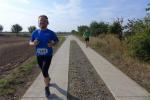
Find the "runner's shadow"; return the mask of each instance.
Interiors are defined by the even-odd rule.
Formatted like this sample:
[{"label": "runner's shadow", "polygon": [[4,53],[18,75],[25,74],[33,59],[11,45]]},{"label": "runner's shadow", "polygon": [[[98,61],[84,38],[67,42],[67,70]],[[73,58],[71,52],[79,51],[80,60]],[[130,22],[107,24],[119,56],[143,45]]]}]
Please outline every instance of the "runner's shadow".
[{"label": "runner's shadow", "polygon": [[[68,100],[79,100],[79,98],[73,96],[69,93],[61,88],[55,83],[51,83],[49,86],[49,87],[53,87],[57,89],[60,93],[67,97]],[[64,100],[62,99],[55,94],[51,94],[49,98],[47,99],[50,100]]]},{"label": "runner's shadow", "polygon": [[46,99],[51,100],[64,100],[62,99],[55,94],[52,94]]}]

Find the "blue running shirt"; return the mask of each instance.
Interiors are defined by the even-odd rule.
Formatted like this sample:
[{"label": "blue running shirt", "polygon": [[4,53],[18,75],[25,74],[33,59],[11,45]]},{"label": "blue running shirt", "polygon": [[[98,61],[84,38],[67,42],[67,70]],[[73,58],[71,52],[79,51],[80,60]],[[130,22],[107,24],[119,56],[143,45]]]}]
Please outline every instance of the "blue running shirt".
[{"label": "blue running shirt", "polygon": [[54,32],[48,29],[43,30],[39,29],[38,29],[34,31],[33,30],[31,39],[32,43],[36,38],[39,42],[39,43],[36,47],[36,56],[52,56],[53,52],[53,51],[52,47],[48,47],[48,42],[52,41],[57,42],[59,41],[58,38]]}]

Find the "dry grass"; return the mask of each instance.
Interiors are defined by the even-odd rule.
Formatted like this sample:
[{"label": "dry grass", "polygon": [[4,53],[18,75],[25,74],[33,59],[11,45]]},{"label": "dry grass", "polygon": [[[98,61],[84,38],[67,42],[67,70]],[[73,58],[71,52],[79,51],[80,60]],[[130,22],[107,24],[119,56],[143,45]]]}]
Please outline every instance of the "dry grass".
[{"label": "dry grass", "polygon": [[146,90],[150,92],[150,64],[139,60],[130,56],[129,55],[127,47],[125,43],[126,42],[120,42],[120,41],[116,36],[112,35],[108,34],[110,35],[102,35],[98,37],[91,37],[90,42],[90,47],[97,51],[99,53],[103,56],[118,68],[123,72],[134,80],[139,84],[145,88]]}]

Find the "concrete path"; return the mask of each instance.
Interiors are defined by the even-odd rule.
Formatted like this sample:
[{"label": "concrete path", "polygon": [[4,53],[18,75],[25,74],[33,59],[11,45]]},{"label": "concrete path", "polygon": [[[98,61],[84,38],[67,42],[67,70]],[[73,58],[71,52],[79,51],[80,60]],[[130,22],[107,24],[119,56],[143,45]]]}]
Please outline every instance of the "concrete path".
[{"label": "concrete path", "polygon": [[[48,98],[50,100],[67,100],[67,96],[68,80],[68,71],[69,61],[69,57],[70,41],[68,37],[66,40],[58,50],[54,56],[52,60],[52,61],[49,72],[50,76],[52,80],[51,81],[52,85],[50,86],[50,90],[52,95]],[[48,99],[46,97],[45,99],[44,88],[44,83],[43,78],[41,73],[34,82],[29,88],[24,95],[21,100],[46,100]]]},{"label": "concrete path", "polygon": [[135,82],[130,78],[123,73],[113,65],[110,63],[100,55],[90,48],[86,48],[85,44],[83,44],[80,40],[73,36],[71,38],[77,42],[86,55],[89,60],[96,70],[105,83],[106,85],[109,89],[115,98],[117,100],[150,100],[150,94],[143,88]]},{"label": "concrete path", "polygon": [[[69,36],[60,48],[56,53],[53,58],[50,68],[49,72],[52,79],[52,84],[50,88],[52,94],[49,100],[67,100],[67,96],[68,78],[68,74],[69,58],[70,40],[76,40],[79,45],[84,52],[91,63],[105,83],[108,88],[111,92],[115,98],[117,100],[150,100],[150,94],[143,88],[127,76],[114,66],[101,56],[93,50],[85,47],[85,43],[84,45],[80,40],[73,36]],[[44,84],[42,76],[42,74],[40,74],[35,81],[27,91],[22,98],[22,100],[48,100],[45,98],[44,91]]]}]

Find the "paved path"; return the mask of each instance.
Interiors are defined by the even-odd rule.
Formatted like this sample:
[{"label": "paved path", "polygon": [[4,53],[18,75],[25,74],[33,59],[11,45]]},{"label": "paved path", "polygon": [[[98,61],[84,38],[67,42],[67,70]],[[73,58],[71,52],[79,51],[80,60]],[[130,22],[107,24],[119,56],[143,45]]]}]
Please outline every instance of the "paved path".
[{"label": "paved path", "polygon": [[[50,76],[52,80],[51,79],[52,86],[51,84],[50,90],[52,94],[49,98],[49,100],[65,100],[67,99],[67,95],[68,79],[68,71],[69,61],[69,57],[70,41],[68,37],[66,40],[58,50],[54,56],[52,60],[52,61],[49,72]],[[45,98],[44,89],[44,84],[42,76],[42,74],[40,74],[31,86],[26,92],[23,97],[22,100],[47,100],[47,98]]]},{"label": "paved path", "polygon": [[[101,56],[93,50],[89,48],[86,48],[84,44],[74,36],[69,36],[60,48],[56,53],[53,58],[50,68],[49,72],[52,79],[52,86],[50,87],[52,95],[51,96],[49,99],[52,100],[67,100],[67,96],[68,78],[68,74],[69,58],[70,40],[74,40],[77,41],[77,42],[91,63],[105,83],[108,88],[116,99],[117,100],[150,100],[150,94],[143,88],[127,76],[114,66]],[[26,92],[22,98],[22,100],[48,100],[45,98],[44,91],[44,83],[42,78],[42,74],[40,74],[31,86]]]},{"label": "paved path", "polygon": [[89,48],[86,48],[84,44],[78,39],[72,36],[72,40],[73,38],[79,45],[84,52],[91,63],[98,73],[105,83],[106,85],[109,89],[113,95],[116,99],[117,100],[150,100],[150,94],[143,88],[130,78],[123,73],[113,65],[110,63],[100,55],[93,50]]}]

